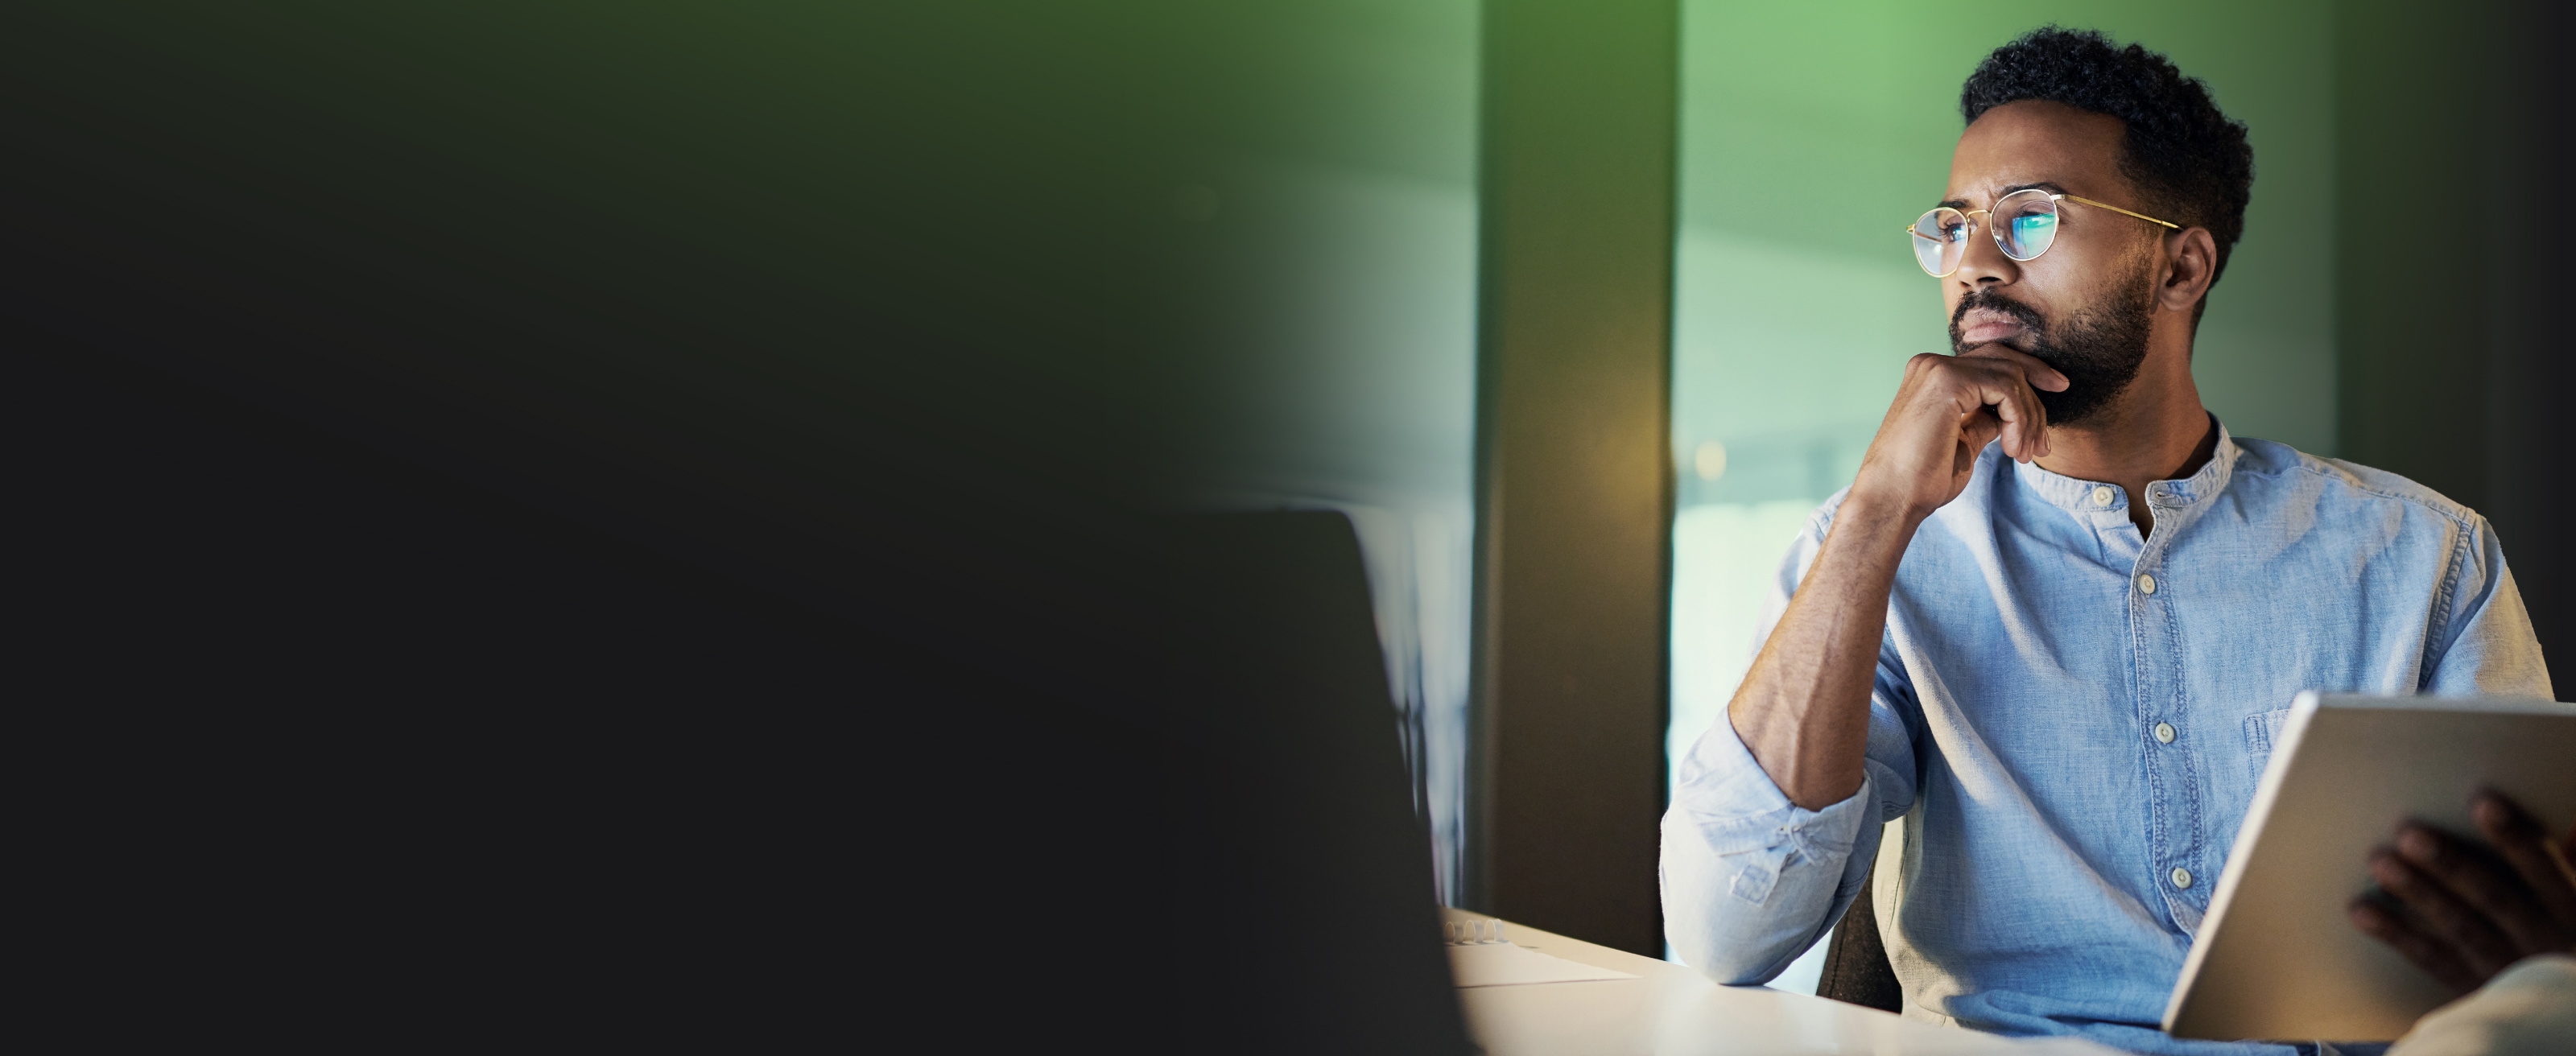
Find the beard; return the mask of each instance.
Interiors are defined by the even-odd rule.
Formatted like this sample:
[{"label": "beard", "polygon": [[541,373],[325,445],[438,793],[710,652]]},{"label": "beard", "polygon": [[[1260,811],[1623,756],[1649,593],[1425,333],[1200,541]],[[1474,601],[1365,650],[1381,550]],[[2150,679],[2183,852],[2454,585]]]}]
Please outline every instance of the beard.
[{"label": "beard", "polygon": [[1963,297],[1955,310],[1949,332],[1955,355],[1971,347],[1961,340],[1961,319],[1969,309],[1985,309],[2011,316],[2025,327],[2028,347],[2024,351],[2067,376],[2070,385],[2062,392],[2034,390],[2051,427],[2076,425],[2097,416],[2134,381],[2147,354],[2155,294],[2142,269],[2112,285],[2108,298],[2071,314],[2054,327],[2042,312],[1983,287]]}]

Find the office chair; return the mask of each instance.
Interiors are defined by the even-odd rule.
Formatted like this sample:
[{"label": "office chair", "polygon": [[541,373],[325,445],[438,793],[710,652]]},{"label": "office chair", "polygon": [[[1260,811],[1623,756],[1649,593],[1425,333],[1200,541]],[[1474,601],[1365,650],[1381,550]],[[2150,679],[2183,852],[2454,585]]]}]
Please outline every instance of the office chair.
[{"label": "office chair", "polygon": [[1890,1012],[1900,1012],[1903,994],[1884,946],[1873,907],[1873,883],[1864,882],[1857,896],[1833,931],[1816,993],[1820,996]]}]

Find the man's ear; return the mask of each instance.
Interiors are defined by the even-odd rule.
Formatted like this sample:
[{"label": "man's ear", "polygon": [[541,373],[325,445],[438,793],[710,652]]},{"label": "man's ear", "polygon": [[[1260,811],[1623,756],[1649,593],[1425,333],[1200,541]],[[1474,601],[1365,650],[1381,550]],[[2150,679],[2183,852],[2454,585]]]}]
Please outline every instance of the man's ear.
[{"label": "man's ear", "polygon": [[2193,311],[2214,281],[2217,259],[2214,238],[2206,228],[2190,227],[2165,235],[2168,263],[2157,295],[2160,308],[2170,311]]}]

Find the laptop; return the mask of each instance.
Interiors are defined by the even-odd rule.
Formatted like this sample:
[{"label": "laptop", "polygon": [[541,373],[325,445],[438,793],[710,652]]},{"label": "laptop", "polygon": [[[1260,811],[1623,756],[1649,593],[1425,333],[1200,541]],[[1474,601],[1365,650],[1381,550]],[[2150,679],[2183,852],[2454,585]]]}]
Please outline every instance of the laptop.
[{"label": "laptop", "polygon": [[1336,511],[1207,514],[1175,519],[1172,543],[1172,601],[1183,662],[1165,698],[1173,709],[1165,724],[1182,765],[1171,800],[1173,821],[1186,838],[1176,867],[1183,959],[1172,980],[1181,1035],[1198,1051],[1305,1056],[1312,1053],[1464,1056],[1472,1052],[1444,944],[1427,825],[1417,814],[1358,541],[1348,518]]}]

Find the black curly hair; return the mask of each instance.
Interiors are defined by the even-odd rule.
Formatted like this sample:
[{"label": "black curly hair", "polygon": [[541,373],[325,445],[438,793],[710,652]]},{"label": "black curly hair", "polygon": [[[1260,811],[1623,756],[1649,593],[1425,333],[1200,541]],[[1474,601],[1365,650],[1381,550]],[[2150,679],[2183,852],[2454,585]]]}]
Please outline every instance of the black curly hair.
[{"label": "black curly hair", "polygon": [[1993,50],[1963,84],[1959,107],[1966,122],[1973,123],[1989,109],[2023,100],[2047,100],[2118,118],[2127,126],[2120,169],[2168,220],[2209,230],[2216,242],[2215,283],[2241,235],[2254,177],[2254,160],[2246,126],[2227,117],[2216,105],[2203,81],[2183,75],[2167,57],[2132,43],[2122,48],[2100,32],[2045,25]]}]

